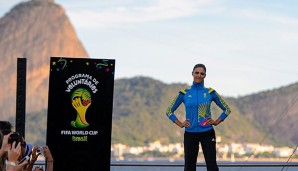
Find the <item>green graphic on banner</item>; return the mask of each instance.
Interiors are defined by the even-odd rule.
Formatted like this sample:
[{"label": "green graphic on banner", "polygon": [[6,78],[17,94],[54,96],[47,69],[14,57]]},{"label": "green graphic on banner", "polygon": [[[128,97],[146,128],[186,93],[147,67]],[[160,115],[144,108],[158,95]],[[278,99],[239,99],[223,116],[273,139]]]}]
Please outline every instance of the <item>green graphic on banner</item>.
[{"label": "green graphic on banner", "polygon": [[72,105],[77,112],[77,115],[76,120],[71,122],[71,125],[76,128],[84,128],[88,126],[89,126],[89,124],[86,120],[85,116],[88,108],[91,104],[91,95],[89,91],[83,88],[78,88],[71,94]]}]

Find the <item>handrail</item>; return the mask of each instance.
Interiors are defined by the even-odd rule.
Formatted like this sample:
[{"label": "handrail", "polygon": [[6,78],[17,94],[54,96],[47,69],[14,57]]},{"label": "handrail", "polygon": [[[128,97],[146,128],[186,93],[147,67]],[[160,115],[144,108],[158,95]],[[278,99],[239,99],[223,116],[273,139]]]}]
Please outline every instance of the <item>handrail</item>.
[{"label": "handrail", "polygon": [[[259,163],[238,163],[240,164],[234,163],[218,163],[218,166],[221,167],[285,167],[298,167],[298,163]],[[160,164],[152,163],[127,163],[113,162],[109,165],[112,166],[116,166],[114,167],[123,166],[131,166],[150,167],[183,167],[184,165],[185,164],[163,163],[158,163]],[[199,163],[195,166],[200,167],[204,167],[207,166],[203,163]]]},{"label": "handrail", "polygon": [[[280,162],[274,163],[260,163],[256,162],[252,163],[236,163],[230,162],[232,163],[218,163],[218,166],[221,167],[298,167],[298,162],[284,163]],[[159,163],[141,162],[112,162],[111,161],[110,166],[117,167],[126,166],[126,167],[130,166],[135,167],[184,167],[184,164],[182,163]],[[207,166],[203,163],[197,163],[196,166],[199,167],[204,167]],[[38,162],[34,164],[37,165],[45,165],[45,163],[39,162]]]}]

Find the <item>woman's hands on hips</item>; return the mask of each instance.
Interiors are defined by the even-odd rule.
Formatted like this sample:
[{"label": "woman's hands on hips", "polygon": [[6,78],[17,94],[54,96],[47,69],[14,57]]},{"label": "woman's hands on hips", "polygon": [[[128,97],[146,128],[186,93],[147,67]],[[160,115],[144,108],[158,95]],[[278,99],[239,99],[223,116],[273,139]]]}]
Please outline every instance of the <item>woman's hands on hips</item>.
[{"label": "woman's hands on hips", "polygon": [[206,125],[210,125],[208,124],[216,126],[221,122],[223,121],[221,120],[223,119],[219,118],[215,121],[211,118],[206,122]]},{"label": "woman's hands on hips", "polygon": [[186,127],[190,127],[191,125],[189,121],[189,119],[187,119],[182,123],[182,127],[180,128]]},{"label": "woman's hands on hips", "polygon": [[177,119],[173,122],[181,128],[186,127],[190,127],[191,125],[189,121],[189,119],[184,120],[186,121],[181,122]]}]

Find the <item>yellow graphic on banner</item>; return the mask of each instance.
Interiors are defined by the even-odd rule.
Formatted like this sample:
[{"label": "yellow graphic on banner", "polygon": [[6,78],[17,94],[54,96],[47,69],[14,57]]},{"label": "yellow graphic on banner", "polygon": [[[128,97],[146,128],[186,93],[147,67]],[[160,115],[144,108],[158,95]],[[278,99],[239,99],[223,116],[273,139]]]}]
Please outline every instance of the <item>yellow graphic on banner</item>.
[{"label": "yellow graphic on banner", "polygon": [[77,112],[77,115],[76,120],[71,122],[71,125],[76,128],[84,128],[88,126],[89,126],[89,124],[86,119],[86,114],[87,110],[91,104],[92,100],[91,99],[91,95],[89,91],[83,88],[78,88],[73,92],[71,97],[72,103],[72,105]]}]

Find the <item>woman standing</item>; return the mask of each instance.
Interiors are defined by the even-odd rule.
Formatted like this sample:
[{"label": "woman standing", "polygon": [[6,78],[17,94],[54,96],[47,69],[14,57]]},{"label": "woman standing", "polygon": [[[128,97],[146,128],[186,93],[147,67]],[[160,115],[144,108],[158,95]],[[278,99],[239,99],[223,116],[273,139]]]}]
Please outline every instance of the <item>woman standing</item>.
[{"label": "woman standing", "polygon": [[[202,64],[198,64],[194,66],[192,73],[193,79],[193,83],[191,87],[180,91],[171,104],[167,109],[166,114],[171,121],[181,128],[185,128],[184,139],[184,156],[185,160],[184,171],[196,171],[196,166],[199,147],[200,142],[207,167],[207,171],[219,171],[216,160],[216,138],[214,130],[212,125],[216,126],[222,122],[231,112],[229,107],[216,91],[211,88],[204,88],[204,80],[206,76],[206,66]],[[174,112],[179,106],[182,102],[184,103],[186,112],[186,119],[182,122],[175,116]],[[215,120],[211,119],[211,114],[210,107],[213,100],[222,110],[222,112],[219,117]]]}]

